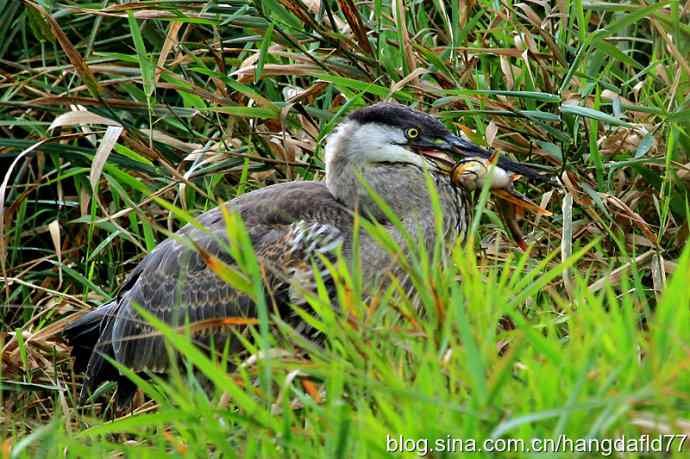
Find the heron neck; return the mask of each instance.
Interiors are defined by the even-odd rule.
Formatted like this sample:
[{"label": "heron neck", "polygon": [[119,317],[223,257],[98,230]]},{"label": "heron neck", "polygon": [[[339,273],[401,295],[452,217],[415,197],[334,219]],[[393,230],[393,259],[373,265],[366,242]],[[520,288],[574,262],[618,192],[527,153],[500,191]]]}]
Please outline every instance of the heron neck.
[{"label": "heron neck", "polygon": [[[351,170],[349,175],[327,176],[329,189],[339,201],[364,216],[375,219],[388,228],[391,235],[402,250],[410,250],[406,235],[388,220],[377,203],[372,199],[365,186],[355,177],[360,176],[369,186],[391,209],[399,219],[406,233],[414,236],[413,244],[423,240],[429,252],[433,253],[438,233],[436,225],[437,220],[429,191],[427,175],[423,169],[414,165],[378,163],[359,170],[357,174]],[[453,186],[447,176],[432,175],[432,182],[436,189],[440,203],[443,225],[442,231],[445,247],[453,247],[457,240],[464,240],[470,218],[470,209],[465,192],[460,188]],[[366,255],[367,262],[362,265],[363,278],[372,280],[372,285],[388,282],[386,273],[392,270],[400,275],[399,279],[407,279],[403,269],[396,261],[396,256],[380,244],[380,240],[365,231],[361,236],[361,253]]]},{"label": "heron neck", "polygon": [[[358,210],[363,214],[385,220],[384,213],[373,195],[379,196],[401,220],[424,218],[428,217],[433,222],[432,208],[427,177],[425,171],[417,165],[402,163],[366,163],[357,167],[348,164],[339,171],[339,175],[326,177],[329,189],[338,200],[354,210]],[[444,213],[456,211],[457,204],[462,198],[460,190],[452,186],[448,177],[432,174],[432,182],[436,187]],[[443,209],[449,206],[453,209]]]}]

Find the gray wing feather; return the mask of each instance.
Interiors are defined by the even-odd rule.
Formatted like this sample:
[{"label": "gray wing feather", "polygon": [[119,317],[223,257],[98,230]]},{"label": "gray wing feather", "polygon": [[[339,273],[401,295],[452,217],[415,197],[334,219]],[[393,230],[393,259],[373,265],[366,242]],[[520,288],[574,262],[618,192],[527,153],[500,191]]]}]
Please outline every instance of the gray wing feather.
[{"label": "gray wing feather", "polygon": [[[168,239],[160,244],[146,257],[125,282],[128,289],[122,293],[112,325],[110,338],[115,359],[136,371],[149,370],[163,373],[169,367],[169,357],[162,337],[158,336],[154,329],[140,317],[132,305],[137,304],[168,324],[177,327],[212,319],[232,317],[256,317],[256,309],[251,299],[234,290],[209,269],[200,254],[174,239]],[[272,187],[247,195],[242,198],[254,196],[254,201],[241,198],[230,203],[229,207],[239,211],[244,219],[257,255],[269,274],[266,285],[272,294],[281,292],[288,293],[278,301],[300,302],[305,290],[312,291],[316,288],[312,270],[314,266],[327,282],[330,276],[322,258],[334,260],[340,247],[347,249],[346,230],[351,223],[351,215],[331,197],[324,186],[303,182],[301,187],[283,187],[284,193],[268,193]],[[235,264],[223,248],[226,242],[224,222],[220,210],[216,209],[198,218],[211,232],[206,232],[187,226],[177,233],[193,240],[206,251],[218,257],[227,264]],[[194,337],[221,347],[235,335],[228,329],[208,329],[204,336]],[[306,208],[300,200],[306,192],[312,207]],[[239,343],[230,341],[231,351],[239,348]]]},{"label": "gray wing feather", "polygon": [[[134,309],[135,303],[172,327],[179,327],[212,319],[242,316],[252,317],[252,303],[249,298],[238,293],[211,271],[197,252],[169,239],[157,259],[157,253],[152,253],[153,257],[130,290],[124,293],[112,332],[112,343],[115,356],[118,361],[135,370],[164,371],[168,365],[168,357],[162,337],[158,336],[154,328],[144,321]],[[218,244],[207,239],[197,243],[229,264],[229,255],[223,255]],[[232,335],[226,330],[213,330],[226,338]]]}]

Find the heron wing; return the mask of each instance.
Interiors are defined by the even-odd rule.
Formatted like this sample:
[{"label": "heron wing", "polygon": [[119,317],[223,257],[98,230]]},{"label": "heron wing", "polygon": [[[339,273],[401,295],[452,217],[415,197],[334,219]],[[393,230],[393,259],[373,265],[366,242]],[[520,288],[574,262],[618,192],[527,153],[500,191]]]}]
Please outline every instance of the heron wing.
[{"label": "heron wing", "polygon": [[[135,303],[172,327],[184,327],[193,324],[204,324],[209,326],[188,328],[195,339],[207,344],[222,346],[230,340],[231,351],[240,349],[229,326],[241,331],[243,327],[229,318],[255,318],[258,312],[251,298],[230,286],[213,272],[202,253],[210,254],[231,266],[237,266],[228,251],[225,223],[220,209],[215,209],[197,218],[206,231],[185,225],[177,234],[193,241],[200,250],[196,250],[174,238],[163,241],[141,261],[124,282],[116,307],[111,306],[99,327],[101,334],[87,367],[90,387],[110,377],[112,371],[104,371],[101,353],[109,354],[122,364],[136,371],[150,370],[163,373],[169,366],[169,358],[162,336],[136,312]],[[230,202],[227,207],[241,214],[265,276],[265,286],[278,311],[290,302],[300,301],[305,290],[314,290],[314,268],[327,283],[330,275],[325,264],[326,259],[334,260],[339,247],[347,246],[346,229],[351,223],[351,214],[330,195],[324,185],[314,182],[293,182],[282,186],[268,187]]]}]

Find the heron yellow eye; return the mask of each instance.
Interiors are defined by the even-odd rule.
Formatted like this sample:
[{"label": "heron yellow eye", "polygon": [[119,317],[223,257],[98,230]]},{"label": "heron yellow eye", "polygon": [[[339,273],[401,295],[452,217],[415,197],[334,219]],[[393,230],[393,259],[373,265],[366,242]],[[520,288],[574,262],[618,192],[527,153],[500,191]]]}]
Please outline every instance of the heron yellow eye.
[{"label": "heron yellow eye", "polygon": [[410,128],[406,130],[406,135],[409,139],[413,139],[418,137],[419,135],[419,130],[416,128]]}]

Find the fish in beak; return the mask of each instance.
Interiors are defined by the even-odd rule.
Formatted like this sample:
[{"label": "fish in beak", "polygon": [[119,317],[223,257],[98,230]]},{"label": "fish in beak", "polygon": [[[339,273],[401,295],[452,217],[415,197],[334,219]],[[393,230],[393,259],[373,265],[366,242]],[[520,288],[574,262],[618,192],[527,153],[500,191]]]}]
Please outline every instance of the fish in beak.
[{"label": "fish in beak", "polygon": [[490,180],[489,186],[493,194],[501,199],[518,207],[523,208],[539,215],[550,216],[552,213],[531,202],[528,198],[516,191],[512,184],[521,176],[510,172],[497,165],[497,152],[487,159],[481,158],[468,158],[460,161],[455,165],[450,174],[452,183],[469,190],[482,189],[486,180]]},{"label": "fish in beak", "polygon": [[553,182],[552,177],[540,173],[530,167],[501,156],[496,152],[489,151],[463,138],[451,134],[441,139],[431,139],[419,138],[414,147],[419,153],[433,160],[440,170],[449,175],[453,184],[469,190],[481,189],[488,180],[493,195],[500,199],[497,205],[498,212],[519,247],[525,251],[527,247],[523,235],[517,223],[516,213],[522,208],[539,215],[550,216],[552,213],[534,203],[514,189],[513,182],[522,176],[531,180]]},{"label": "fish in beak", "polygon": [[524,240],[524,236],[517,222],[517,213],[523,209],[528,210],[538,215],[551,216],[551,212],[537,205],[514,189],[513,182],[520,176],[506,171],[497,165],[497,153],[487,159],[481,158],[470,158],[460,161],[451,172],[451,182],[471,190],[482,188],[486,180],[490,180],[489,186],[493,195],[499,198],[496,204],[496,210],[509,231],[512,237],[522,251],[527,251],[527,245]]},{"label": "fish in beak", "polygon": [[505,157],[497,155],[497,152],[488,150],[477,145],[461,137],[453,135],[448,135],[445,140],[450,145],[453,152],[465,158],[475,159],[479,158],[495,164],[498,168],[511,173],[518,174],[530,180],[544,181],[551,182],[551,177],[538,172],[534,169],[525,165],[511,160]]}]

